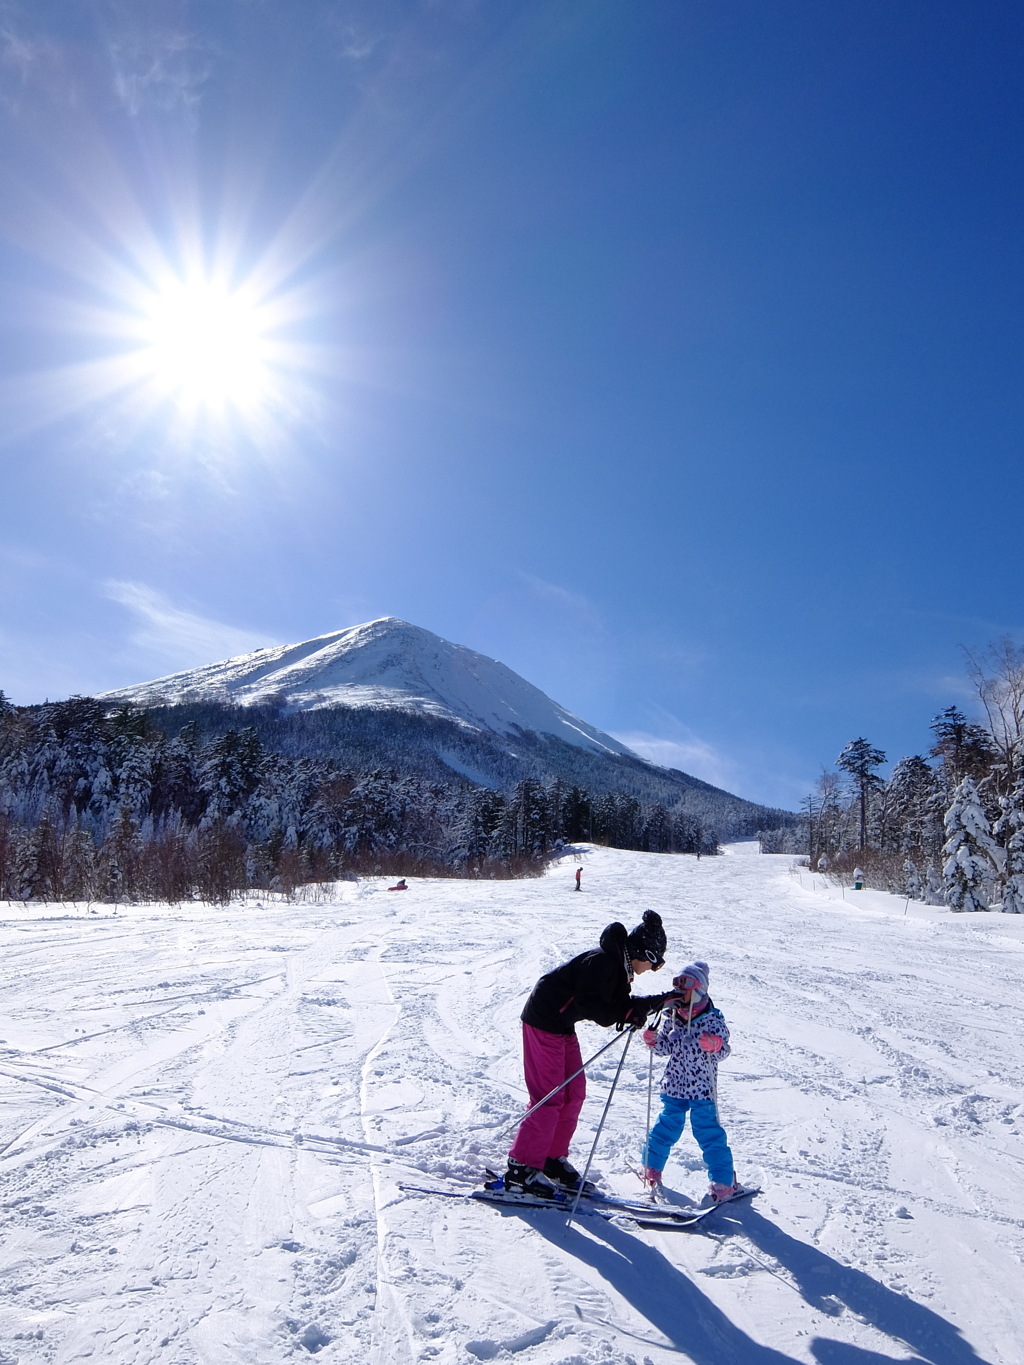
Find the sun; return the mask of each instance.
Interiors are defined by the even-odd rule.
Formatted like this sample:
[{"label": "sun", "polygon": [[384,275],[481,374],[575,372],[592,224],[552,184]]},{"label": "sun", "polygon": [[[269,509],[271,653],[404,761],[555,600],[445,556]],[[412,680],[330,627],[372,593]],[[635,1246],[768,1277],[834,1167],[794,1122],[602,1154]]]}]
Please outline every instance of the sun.
[{"label": "sun", "polygon": [[270,351],[265,320],[257,303],[242,288],[234,291],[210,279],[174,280],[150,295],[143,309],[141,364],[158,387],[186,407],[249,410],[259,406],[268,386]]}]

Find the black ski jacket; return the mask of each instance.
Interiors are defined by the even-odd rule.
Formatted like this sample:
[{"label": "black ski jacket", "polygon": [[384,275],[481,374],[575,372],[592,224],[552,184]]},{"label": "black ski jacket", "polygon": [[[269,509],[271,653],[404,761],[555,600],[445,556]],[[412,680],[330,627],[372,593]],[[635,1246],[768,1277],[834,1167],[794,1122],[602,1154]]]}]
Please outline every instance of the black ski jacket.
[{"label": "black ski jacket", "polygon": [[575,1034],[575,1022],[586,1019],[606,1027],[614,1024],[640,1022],[646,1019],[651,1004],[660,1005],[662,997],[644,998],[631,996],[629,966],[626,944],[628,930],[620,923],[613,923],[602,932],[599,949],[583,953],[541,977],[530,996],[521,1015],[522,1022],[545,1032],[566,1035]]}]

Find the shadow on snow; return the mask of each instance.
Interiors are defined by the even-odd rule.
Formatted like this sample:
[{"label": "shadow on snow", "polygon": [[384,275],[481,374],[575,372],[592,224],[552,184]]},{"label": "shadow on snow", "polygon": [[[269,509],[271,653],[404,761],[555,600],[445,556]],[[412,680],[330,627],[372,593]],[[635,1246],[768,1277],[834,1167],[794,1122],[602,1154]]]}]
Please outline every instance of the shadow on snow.
[{"label": "shadow on snow", "polygon": [[[586,1233],[544,1213],[539,1216],[508,1210],[502,1216],[522,1216],[549,1244],[589,1265],[673,1345],[698,1365],[797,1365],[792,1356],[754,1341],[656,1248],[628,1231],[598,1219],[586,1219]],[[789,1273],[795,1289],[812,1309],[835,1318],[846,1310],[917,1354],[910,1360],[818,1336],[808,1344],[819,1365],[987,1365],[956,1327],[939,1314],[786,1233],[749,1206],[727,1218],[723,1233],[740,1233]]]},{"label": "shadow on snow", "polygon": [[[787,1270],[805,1301],[815,1309],[835,1317],[845,1308],[867,1323],[916,1352],[919,1359],[929,1365],[986,1365],[982,1358],[951,1322],[904,1294],[893,1291],[859,1269],[842,1264],[815,1247],[789,1235],[751,1206],[734,1211],[723,1210],[727,1227],[739,1233]],[[889,1365],[890,1358],[867,1350],[819,1338],[811,1345],[814,1356],[825,1365]]]}]

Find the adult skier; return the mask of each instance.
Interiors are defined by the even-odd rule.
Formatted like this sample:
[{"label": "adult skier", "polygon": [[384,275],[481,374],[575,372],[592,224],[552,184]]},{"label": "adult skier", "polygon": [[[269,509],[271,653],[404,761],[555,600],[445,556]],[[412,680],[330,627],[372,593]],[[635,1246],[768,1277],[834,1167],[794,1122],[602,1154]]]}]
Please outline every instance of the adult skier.
[{"label": "adult skier", "polygon": [[[630,993],[634,976],[663,967],[667,941],[660,916],[649,909],[631,933],[618,921],[602,932],[598,948],[582,953],[539,979],[522,1012],[524,1068],[531,1107],[537,1104],[583,1064],[574,1024],[585,1019],[606,1027],[641,1029],[649,1014],[658,1012],[672,993],[638,998]],[[504,1185],[544,1198],[556,1198],[559,1188],[577,1189],[581,1175],[566,1159],[587,1090],[583,1071],[522,1122],[509,1155]]]}]

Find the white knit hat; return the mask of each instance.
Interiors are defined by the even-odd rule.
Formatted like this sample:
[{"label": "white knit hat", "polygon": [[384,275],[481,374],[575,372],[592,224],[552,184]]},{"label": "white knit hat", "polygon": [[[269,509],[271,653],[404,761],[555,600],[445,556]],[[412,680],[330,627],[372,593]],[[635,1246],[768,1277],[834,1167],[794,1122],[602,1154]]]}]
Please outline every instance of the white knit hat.
[{"label": "white knit hat", "polygon": [[686,988],[685,983],[688,978],[697,982],[701,994],[707,994],[709,981],[709,967],[707,963],[702,961],[696,961],[687,965],[673,980],[673,986],[677,989],[681,990]]}]

